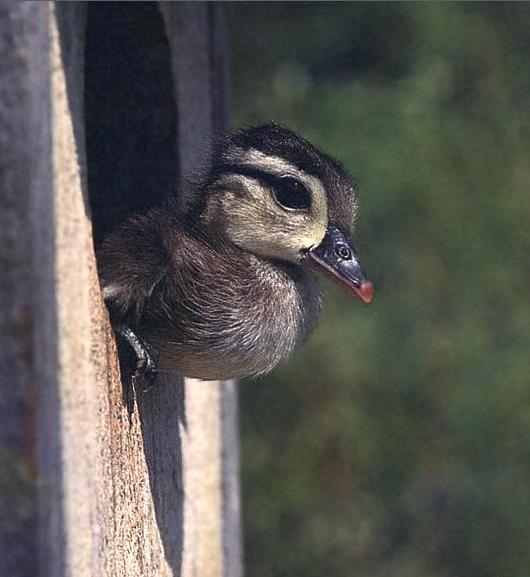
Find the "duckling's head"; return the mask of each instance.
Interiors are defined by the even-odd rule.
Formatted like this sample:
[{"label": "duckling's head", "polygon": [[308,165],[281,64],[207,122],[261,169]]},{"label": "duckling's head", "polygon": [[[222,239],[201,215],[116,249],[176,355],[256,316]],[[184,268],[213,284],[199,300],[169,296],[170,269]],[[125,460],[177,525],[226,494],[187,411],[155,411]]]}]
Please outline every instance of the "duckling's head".
[{"label": "duckling's head", "polygon": [[204,189],[199,218],[201,228],[230,241],[237,246],[260,257],[308,266],[345,285],[356,295],[369,303],[373,293],[373,286],[364,277],[351,243],[350,233],[357,211],[357,192],[351,178],[336,161],[293,132],[275,123],[271,123],[235,133],[224,140],[214,156],[211,173]]}]

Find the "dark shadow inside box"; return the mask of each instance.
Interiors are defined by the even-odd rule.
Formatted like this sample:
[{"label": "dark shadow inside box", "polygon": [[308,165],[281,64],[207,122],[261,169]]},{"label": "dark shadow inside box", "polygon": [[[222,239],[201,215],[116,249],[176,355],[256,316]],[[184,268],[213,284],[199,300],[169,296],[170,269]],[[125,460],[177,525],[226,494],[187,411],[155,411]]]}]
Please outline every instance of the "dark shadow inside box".
[{"label": "dark shadow inside box", "polygon": [[85,111],[87,179],[95,242],[97,247],[107,234],[133,213],[142,212],[171,195],[174,189],[178,173],[176,147],[177,116],[171,70],[170,51],[162,17],[157,3],[98,2],[87,4],[87,19],[85,63]]}]

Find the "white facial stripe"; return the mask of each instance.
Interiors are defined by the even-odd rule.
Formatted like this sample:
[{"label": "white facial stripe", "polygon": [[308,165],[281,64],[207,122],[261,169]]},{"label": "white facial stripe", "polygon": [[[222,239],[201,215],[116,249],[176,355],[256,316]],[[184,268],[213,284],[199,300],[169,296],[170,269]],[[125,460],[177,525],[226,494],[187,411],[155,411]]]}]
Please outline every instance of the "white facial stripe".
[{"label": "white facial stripe", "polygon": [[262,170],[278,176],[289,174],[298,177],[302,177],[306,176],[304,172],[300,171],[294,164],[280,157],[266,154],[255,149],[246,150],[239,148],[234,148],[228,156],[227,154],[227,161]]}]

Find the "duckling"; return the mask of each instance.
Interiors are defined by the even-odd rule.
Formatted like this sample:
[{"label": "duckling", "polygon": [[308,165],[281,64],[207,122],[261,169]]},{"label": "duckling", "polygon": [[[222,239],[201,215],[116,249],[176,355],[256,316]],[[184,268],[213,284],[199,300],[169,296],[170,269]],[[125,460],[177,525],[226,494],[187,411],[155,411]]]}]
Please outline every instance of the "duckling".
[{"label": "duckling", "polygon": [[224,138],[213,154],[211,168],[196,188],[191,205],[180,211],[173,200],[131,218],[105,239],[98,254],[98,266],[103,293],[116,331],[126,339],[138,357],[137,377],[152,378],[156,371],[170,372],[205,380],[239,378],[264,374],[293,353],[315,326],[321,307],[319,290],[312,270],[324,274],[367,303],[372,300],[374,289],[363,273],[349,235],[357,210],[357,193],[351,178],[339,164],[299,135],[273,122],[231,134]]}]

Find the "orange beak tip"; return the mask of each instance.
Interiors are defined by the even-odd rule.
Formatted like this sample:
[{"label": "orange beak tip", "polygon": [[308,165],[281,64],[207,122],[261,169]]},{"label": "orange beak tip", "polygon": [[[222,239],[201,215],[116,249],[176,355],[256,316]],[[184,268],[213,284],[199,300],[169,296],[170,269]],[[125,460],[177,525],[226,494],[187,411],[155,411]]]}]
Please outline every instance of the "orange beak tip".
[{"label": "orange beak tip", "polygon": [[356,291],[358,295],[365,303],[369,304],[373,299],[375,291],[373,284],[369,281],[364,281],[361,285],[361,287]]}]

